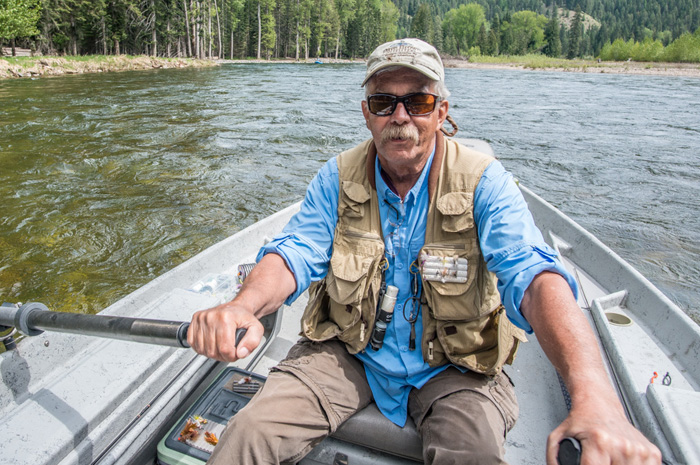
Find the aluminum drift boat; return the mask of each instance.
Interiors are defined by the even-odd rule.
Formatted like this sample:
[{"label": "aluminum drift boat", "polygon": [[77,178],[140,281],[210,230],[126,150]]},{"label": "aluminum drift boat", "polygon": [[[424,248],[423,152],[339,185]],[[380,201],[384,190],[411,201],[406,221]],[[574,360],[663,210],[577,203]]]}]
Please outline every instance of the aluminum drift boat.
[{"label": "aluminum drift boat", "polygon": [[[157,445],[227,365],[196,355],[192,350],[54,332],[46,332],[20,341],[17,348],[0,355],[0,463],[14,464],[152,464],[158,461]],[[608,363],[609,373],[633,423],[662,450],[666,463],[700,464],[700,392],[700,328],[654,286],[598,240],[526,188],[520,187],[545,238],[558,250],[581,286],[579,304],[595,328]],[[238,265],[252,262],[260,246],[277,232],[299,208],[297,203],[213,246],[107,308],[100,315],[188,321],[194,312],[228,300],[236,293]],[[521,410],[518,422],[507,438],[506,460],[513,464],[543,464],[547,434],[567,415],[567,401],[555,371],[531,335],[529,343],[522,345],[514,365],[505,368],[515,383]],[[414,463],[420,461],[420,446],[414,429],[394,427],[371,406],[348,421],[335,436],[324,441],[300,463],[387,463]],[[296,340],[305,297],[265,319],[265,342],[248,358],[231,365],[265,376]],[[479,141],[460,141],[488,153],[491,147]]]}]

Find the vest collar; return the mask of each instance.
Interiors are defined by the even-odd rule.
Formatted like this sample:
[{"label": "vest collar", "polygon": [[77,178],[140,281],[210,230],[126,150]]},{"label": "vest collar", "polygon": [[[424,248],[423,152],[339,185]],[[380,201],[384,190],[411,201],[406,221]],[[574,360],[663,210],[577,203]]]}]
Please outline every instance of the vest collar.
[{"label": "vest collar", "polygon": [[[436,131],[436,141],[435,152],[428,176],[428,186],[429,204],[432,199],[437,183],[441,169],[444,156],[445,144],[445,138],[441,131]],[[367,156],[366,169],[367,177],[372,188],[376,191],[375,166],[377,153],[376,146],[372,139],[369,146]]]}]

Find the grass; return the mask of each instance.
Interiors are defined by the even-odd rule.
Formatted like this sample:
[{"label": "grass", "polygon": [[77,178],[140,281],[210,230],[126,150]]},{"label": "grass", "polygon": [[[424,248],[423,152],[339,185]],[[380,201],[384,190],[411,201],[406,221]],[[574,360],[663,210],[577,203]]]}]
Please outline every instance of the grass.
[{"label": "grass", "polygon": [[6,56],[0,57],[0,78],[7,77],[20,77],[43,75],[54,75],[118,71],[127,70],[181,67],[204,67],[217,65],[213,60],[200,60],[185,58],[166,58],[145,56],[121,55],[117,56],[95,55],[86,55],[84,56],[62,56],[10,57]]},{"label": "grass", "polygon": [[595,60],[576,59],[572,60],[560,58],[554,58],[539,54],[528,54],[520,56],[474,56],[470,57],[470,61],[475,63],[498,64],[519,65],[528,68],[536,69],[551,68],[561,68],[565,69],[574,68],[579,68],[587,66],[594,66],[598,64]]}]

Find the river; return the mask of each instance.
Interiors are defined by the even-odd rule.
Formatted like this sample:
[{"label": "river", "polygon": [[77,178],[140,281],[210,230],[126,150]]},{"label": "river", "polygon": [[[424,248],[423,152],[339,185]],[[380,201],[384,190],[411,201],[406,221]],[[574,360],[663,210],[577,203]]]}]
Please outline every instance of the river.
[{"label": "river", "polygon": [[[7,301],[40,301],[57,310],[95,313],[215,242],[302,198],[309,180],[329,157],[369,137],[360,109],[363,65],[229,64],[219,68],[127,72],[0,82],[0,299]],[[482,138],[491,143],[501,161],[519,180],[566,213],[632,264],[697,321],[700,314],[700,218],[700,80],[691,78],[501,70],[447,69],[446,80],[452,93],[450,113],[460,126],[459,136]]]}]

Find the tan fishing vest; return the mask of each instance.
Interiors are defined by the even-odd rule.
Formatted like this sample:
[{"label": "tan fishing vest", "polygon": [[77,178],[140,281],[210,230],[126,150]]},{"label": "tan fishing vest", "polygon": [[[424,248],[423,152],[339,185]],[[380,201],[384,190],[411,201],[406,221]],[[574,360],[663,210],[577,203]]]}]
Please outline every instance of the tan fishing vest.
[{"label": "tan fishing vest", "polygon": [[[520,341],[526,341],[524,332],[513,325],[506,316],[496,285],[497,277],[488,271],[480,249],[473,213],[473,195],[482,173],[494,158],[469,149],[445,138],[438,131],[436,150],[428,178],[429,200],[425,244],[421,251],[431,256],[467,258],[467,281],[460,283],[422,280],[424,294],[422,348],[424,360],[432,367],[452,363],[489,376],[498,373],[505,363],[512,363]],[[376,149],[371,140],[337,156],[340,183],[337,222],[331,259],[327,277],[309,286],[309,302],[302,318],[302,334],[312,340],[321,341],[336,337],[345,343],[349,352],[353,354],[365,349],[374,326],[384,253],[384,245],[374,178]]]}]

